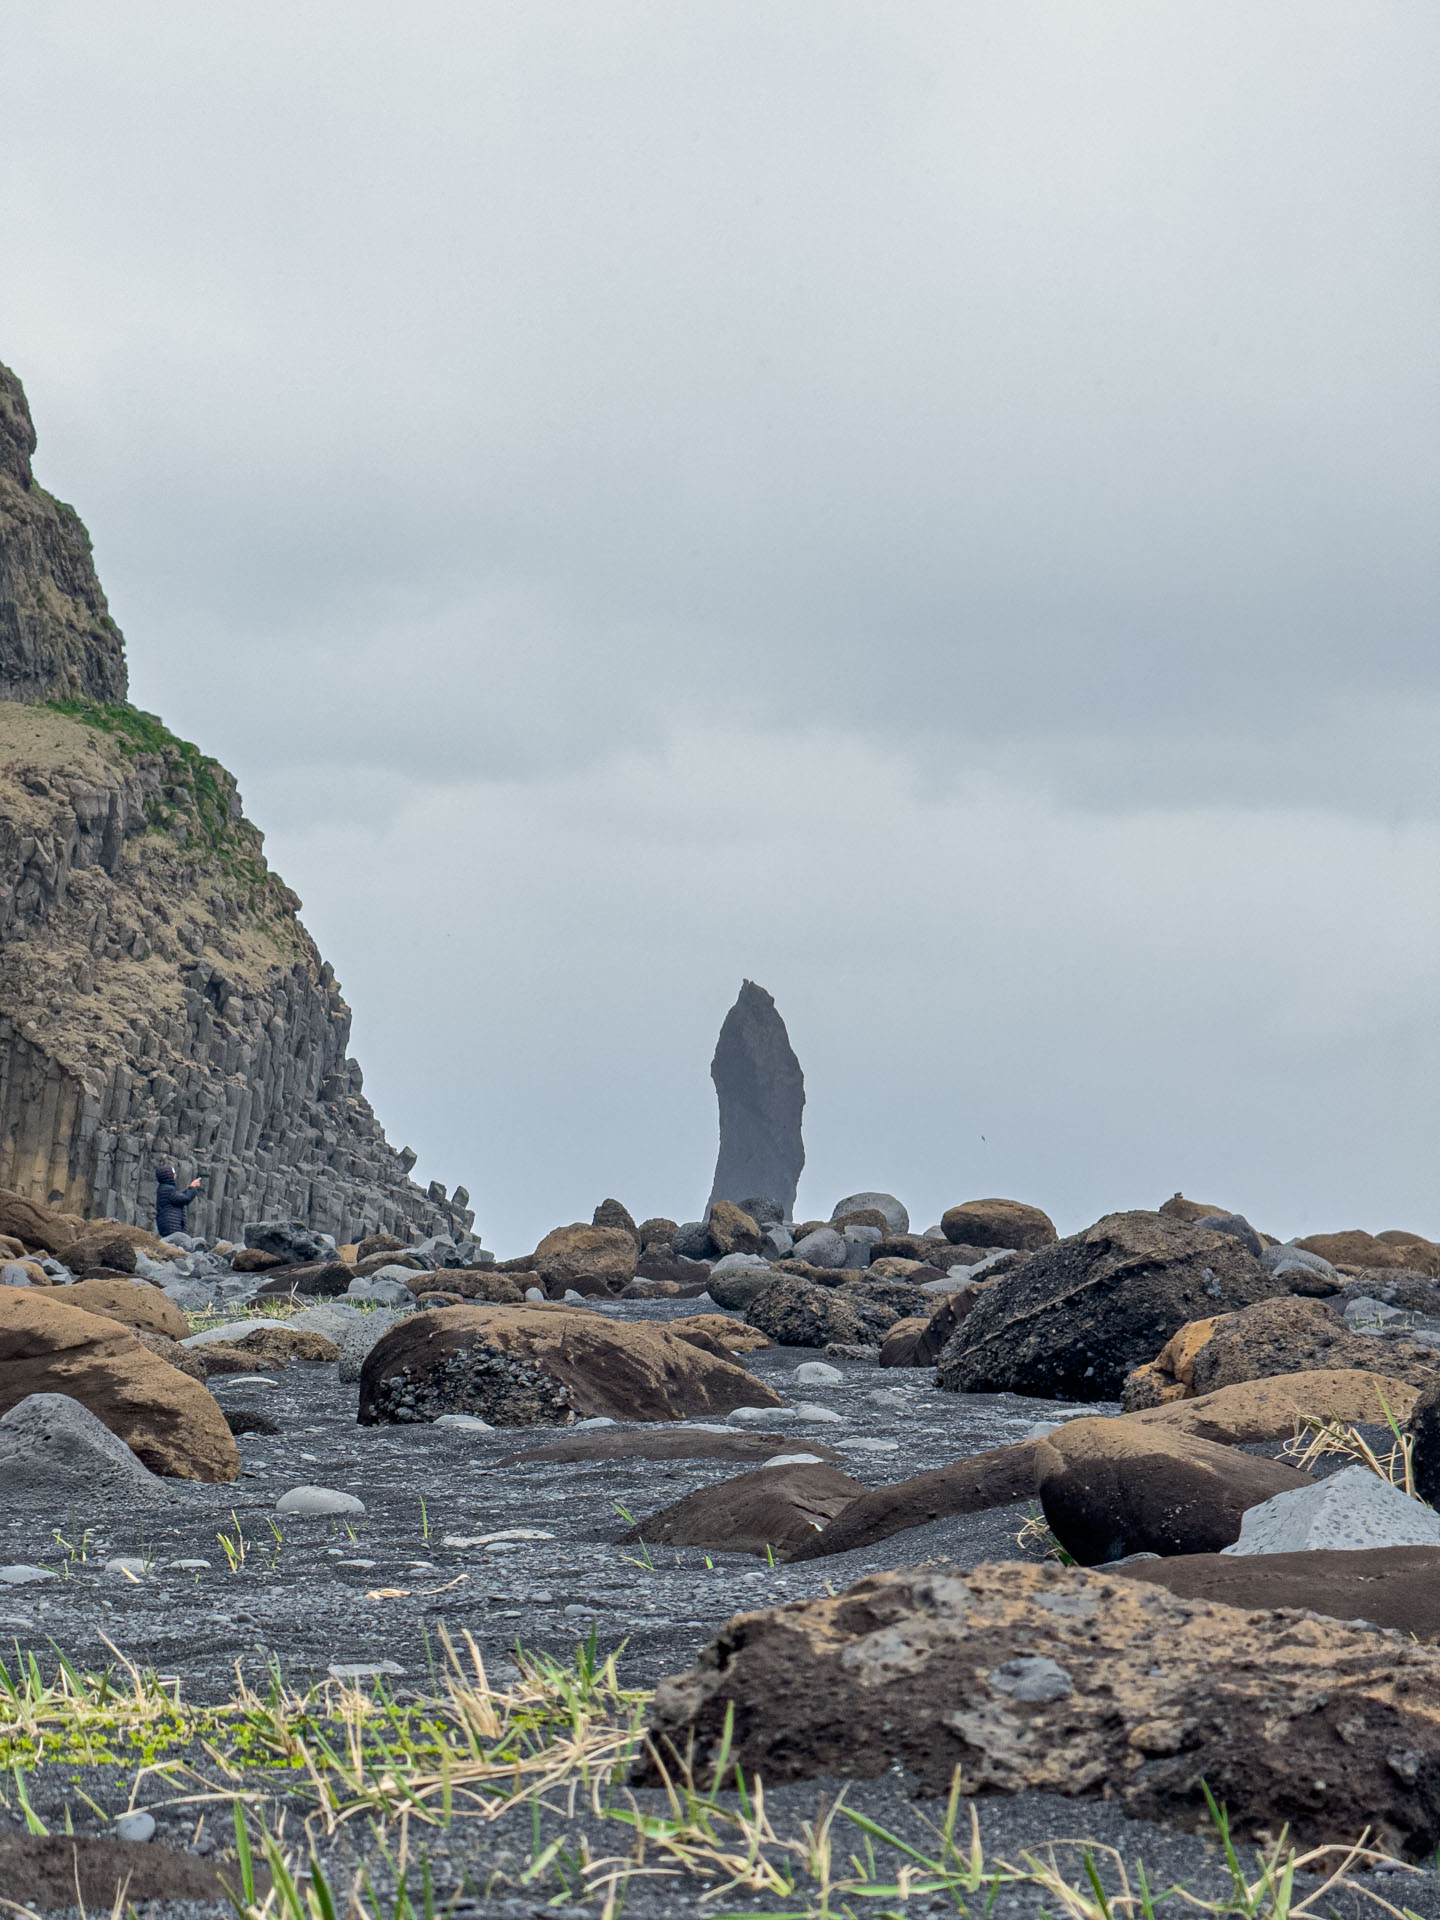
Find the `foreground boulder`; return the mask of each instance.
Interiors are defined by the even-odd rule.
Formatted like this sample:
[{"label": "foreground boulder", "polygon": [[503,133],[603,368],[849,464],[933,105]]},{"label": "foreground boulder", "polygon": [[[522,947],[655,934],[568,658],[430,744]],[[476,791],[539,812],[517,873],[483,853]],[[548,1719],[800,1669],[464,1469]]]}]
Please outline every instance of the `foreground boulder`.
[{"label": "foreground boulder", "polygon": [[1246,1511],[1238,1540],[1220,1550],[1230,1556],[1254,1556],[1317,1550],[1347,1551],[1408,1546],[1440,1547],[1440,1517],[1432,1508],[1366,1467],[1357,1463],[1303,1490],[1283,1493]]},{"label": "foreground boulder", "polygon": [[1023,1251],[1037,1250],[1057,1242],[1058,1235],[1053,1223],[1041,1209],[1017,1201],[993,1198],[967,1202],[945,1211],[940,1224],[948,1242],[972,1247],[1017,1249]]},{"label": "foreground boulder", "polygon": [[359,1423],[433,1419],[446,1412],[471,1413],[497,1426],[560,1425],[599,1416],[632,1421],[661,1421],[727,1413],[740,1406],[779,1406],[779,1397],[739,1366],[704,1351],[653,1323],[612,1324],[593,1312],[550,1305],[484,1307],[469,1305],[418,1314],[393,1326],[366,1355],[360,1373]]},{"label": "foreground boulder", "polygon": [[0,1233],[25,1245],[59,1257],[85,1225],[73,1216],[62,1214],[13,1190],[0,1188]]},{"label": "foreground boulder", "polygon": [[994,1563],[957,1576],[920,1569],[868,1578],[837,1597],[737,1616],[688,1672],[661,1684],[651,1713],[650,1752],[631,1777],[639,1785],[661,1785],[665,1766],[692,1752],[696,1782],[709,1786],[723,1749],[730,1769],[770,1785],[827,1775],[877,1778],[893,1767],[933,1794],[947,1793],[957,1768],[967,1793],[1036,1790],[1117,1800],[1128,1815],[1197,1830],[1208,1824],[1207,1786],[1244,1839],[1289,1828],[1298,1845],[1349,1844],[1368,1826],[1381,1843],[1421,1858],[1440,1840],[1440,1652],[1389,1635],[1291,1612],[1250,1613],[1175,1596],[1156,1586],[1070,1569]]},{"label": "foreground boulder", "polygon": [[85,1405],[65,1394],[44,1392],[27,1395],[0,1418],[0,1513],[13,1504],[47,1504],[59,1517],[69,1501],[101,1499],[151,1506],[173,1498],[163,1480],[147,1470],[130,1447],[109,1430]]},{"label": "foreground boulder", "polygon": [[1128,1373],[1153,1357],[1187,1321],[1242,1308],[1287,1290],[1235,1238],[1152,1213],[1133,1212],[1107,1216],[1087,1231],[1034,1254],[988,1288],[940,1356],[938,1384],[952,1391],[1004,1391],[1082,1401],[1118,1397]]},{"label": "foreground boulder", "polygon": [[782,1557],[828,1525],[844,1507],[866,1490],[863,1485],[829,1464],[793,1462],[762,1467],[698,1490],[636,1525],[620,1537],[623,1543],[697,1547],[710,1550]]},{"label": "foreground boulder", "polygon": [[1164,1555],[1217,1552],[1239,1539],[1245,1513],[1278,1495],[1314,1489],[1310,1476],[1290,1466],[1190,1436],[1120,1420],[1084,1419],[1071,1421],[1037,1445],[1035,1484],[1047,1521],[1058,1542],[1082,1565],[1095,1566],[1143,1551]]},{"label": "foreground boulder", "polygon": [[147,1350],[119,1323],[61,1303],[53,1294],[0,1289],[0,1414],[32,1394],[64,1393],[90,1409],[153,1473],[208,1482],[230,1482],[238,1476],[240,1463],[234,1440],[214,1399],[205,1388]]},{"label": "foreground boulder", "polygon": [[1307,1550],[1243,1556],[1227,1554],[1193,1555],[1141,1561],[1106,1571],[1162,1587],[1175,1594],[1246,1610],[1307,1609],[1337,1619],[1397,1630],[1407,1637],[1433,1644],[1440,1636],[1440,1547],[1427,1545],[1354,1550]]}]

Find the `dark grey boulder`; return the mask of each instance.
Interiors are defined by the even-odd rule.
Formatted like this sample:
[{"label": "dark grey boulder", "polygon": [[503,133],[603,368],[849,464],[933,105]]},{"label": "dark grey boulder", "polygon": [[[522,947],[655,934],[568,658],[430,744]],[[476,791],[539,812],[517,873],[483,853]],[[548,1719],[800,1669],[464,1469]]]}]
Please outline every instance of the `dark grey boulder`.
[{"label": "dark grey boulder", "polygon": [[787,1219],[792,1209],[805,1157],[801,1127],[805,1096],[802,1072],[771,994],[747,979],[722,1026],[711,1068],[719,1106],[720,1147],[709,1205],[723,1199],[741,1203],[751,1196],[767,1196]]},{"label": "dark grey boulder", "polygon": [[1010,1392],[1083,1401],[1118,1398],[1128,1372],[1152,1359],[1180,1327],[1191,1321],[1228,1313],[1288,1292],[1287,1279],[1268,1273],[1237,1239],[1156,1213],[1138,1211],[1107,1216],[1084,1232],[1035,1253],[989,1287],[943,1351],[936,1376],[942,1388],[964,1392]]},{"label": "dark grey boulder", "polygon": [[823,1268],[843,1269],[847,1264],[848,1247],[845,1236],[829,1227],[815,1230],[795,1243],[791,1257],[812,1266]]},{"label": "dark grey boulder", "polygon": [[777,1200],[752,1196],[738,1201],[741,1210],[749,1215],[761,1228],[783,1224],[786,1218],[786,1210]]},{"label": "dark grey boulder", "polygon": [[175,1497],[166,1482],[150,1472],[124,1442],[111,1432],[87,1406],[61,1393],[36,1393],[23,1398],[0,1419],[0,1512],[19,1504],[53,1503],[56,1514],[62,1516],[65,1502],[121,1501],[163,1505]]},{"label": "dark grey boulder", "polygon": [[336,1243],[330,1235],[315,1231],[301,1222],[274,1220],[244,1223],[243,1231],[244,1243],[247,1248],[272,1255],[286,1263],[299,1265],[333,1260],[337,1251]]},{"label": "dark grey boulder", "polygon": [[693,1260],[704,1260],[710,1258],[713,1251],[707,1224],[703,1222],[685,1222],[677,1229],[671,1241],[671,1251],[677,1256]]},{"label": "dark grey boulder", "polygon": [[886,1332],[901,1316],[899,1310],[860,1287],[825,1287],[796,1275],[780,1274],[752,1301],[746,1312],[746,1323],[781,1345],[824,1348],[832,1344],[877,1347]]}]

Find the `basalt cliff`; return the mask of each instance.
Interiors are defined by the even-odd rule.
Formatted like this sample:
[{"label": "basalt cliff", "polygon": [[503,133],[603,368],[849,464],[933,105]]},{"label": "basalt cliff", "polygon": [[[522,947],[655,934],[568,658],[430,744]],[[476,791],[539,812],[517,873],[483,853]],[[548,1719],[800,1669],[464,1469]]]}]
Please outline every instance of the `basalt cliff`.
[{"label": "basalt cliff", "polygon": [[349,1055],[350,1009],[298,916],[299,901],[264,862],[261,833],[244,817],[234,779],[220,766],[128,703],[124,644],[95,573],[89,539],[76,513],[40,488],[30,469],[36,438],[20,381],[0,366],[0,1186],[81,1214],[145,1221],[159,1159],[205,1174],[204,1195],[191,1211],[192,1231],[235,1236],[246,1219],[286,1217],[344,1236],[368,1228],[462,1235],[473,1224],[465,1189],[421,1188],[408,1178],[415,1156],[392,1148],[363,1093],[360,1067]]}]

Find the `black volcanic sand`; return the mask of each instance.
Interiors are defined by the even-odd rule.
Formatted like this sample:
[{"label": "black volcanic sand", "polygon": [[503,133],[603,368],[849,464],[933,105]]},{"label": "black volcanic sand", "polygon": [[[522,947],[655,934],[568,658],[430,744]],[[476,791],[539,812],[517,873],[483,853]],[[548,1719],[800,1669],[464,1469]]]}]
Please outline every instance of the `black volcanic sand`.
[{"label": "black volcanic sand", "polygon": [[[243,1478],[228,1487],[177,1486],[174,1505],[158,1513],[0,1511],[0,1562],[68,1567],[65,1579],[0,1588],[0,1643],[36,1656],[48,1676],[61,1649],[83,1671],[127,1661],[179,1677],[186,1699],[217,1702],[233,1695],[237,1669],[263,1694],[276,1667],[294,1689],[325,1679],[329,1664],[394,1663],[393,1693],[430,1692],[442,1624],[455,1642],[472,1635],[497,1685],[515,1679],[514,1647],[568,1659],[592,1631],[602,1654],[618,1648],[621,1681],[642,1688],[686,1667],[734,1612],[838,1591],[866,1573],[935,1559],[961,1565],[1034,1556],[1015,1542],[1033,1502],[943,1520],[854,1553],[788,1567],[741,1555],[617,1545],[628,1526],[698,1488],[747,1470],[752,1461],[692,1459],[533,1463],[522,1457],[575,1430],[534,1429],[473,1433],[424,1425],[362,1428],[355,1423],[356,1385],[339,1383],[334,1365],[291,1364],[267,1385],[220,1376],[209,1382],[222,1407],[262,1412],[281,1432],[240,1438]],[[892,1370],[841,1360],[842,1385],[799,1386],[791,1376],[816,1351],[768,1348],[741,1361],[786,1397],[832,1409],[838,1422],[767,1421],[795,1453],[821,1442],[857,1480],[876,1487],[1027,1436],[1034,1422],[1077,1414],[1074,1404],[937,1391],[930,1370]],[[151,1806],[160,1825],[147,1848],[126,1847],[132,1898],[152,1920],[230,1911],[195,1897],[190,1869],[214,1862],[232,1843],[228,1807],[172,1809],[176,1784],[126,1768],[54,1764],[27,1776],[31,1806],[52,1834],[104,1835],[95,1810]],[[1216,1894],[1225,1882],[1212,1841],[1130,1821],[1106,1803],[1033,1794],[976,1800],[987,1852],[1010,1858],[1079,1835],[1144,1859],[1152,1884],[1180,1879]],[[461,1900],[457,1915],[599,1914],[599,1903],[552,1905],[564,1887],[557,1867],[531,1888],[513,1884],[535,1853],[535,1817],[527,1806],[490,1823],[462,1822],[424,1836],[437,1886]],[[635,1878],[624,1909],[638,1916],[797,1910],[803,1900],[742,1890],[699,1906],[708,1882]],[[847,1785],[845,1803],[918,1842],[944,1809],[891,1778]],[[0,1879],[54,1898],[55,1861],[25,1836],[15,1795],[0,1777]],[[538,1816],[541,1843],[562,1835],[570,1852],[583,1834],[596,1855],[628,1852],[630,1832],[552,1794]],[[277,1496],[300,1483],[338,1488],[362,1498],[367,1512],[352,1521],[274,1516]],[[344,1886],[360,1850],[383,1889],[387,1876],[374,1835],[354,1821],[320,1847]],[[840,1785],[810,1781],[767,1796],[777,1833],[793,1834]],[[1395,1903],[1440,1916],[1436,1882],[1429,1876],[1382,1883]],[[665,1320],[696,1309],[690,1301],[631,1303],[613,1317]],[[140,1585],[102,1569],[108,1555],[140,1555],[153,1565]],[[286,1805],[273,1771],[243,1782],[263,1796],[272,1828]],[[1038,1913],[1046,1898],[1029,1888],[998,1895],[996,1913]],[[552,1537],[485,1547],[444,1544],[523,1527]],[[232,1573],[216,1535],[238,1527],[247,1545],[244,1567]],[[836,1856],[846,1859],[863,1838],[840,1823]],[[286,1831],[294,1839],[310,1802],[292,1797]],[[84,1560],[67,1556],[54,1535],[77,1544],[88,1525]],[[662,1795],[635,1796],[646,1811],[663,1812]],[[1074,1852],[1060,1857],[1073,1878],[1081,1863]]]}]

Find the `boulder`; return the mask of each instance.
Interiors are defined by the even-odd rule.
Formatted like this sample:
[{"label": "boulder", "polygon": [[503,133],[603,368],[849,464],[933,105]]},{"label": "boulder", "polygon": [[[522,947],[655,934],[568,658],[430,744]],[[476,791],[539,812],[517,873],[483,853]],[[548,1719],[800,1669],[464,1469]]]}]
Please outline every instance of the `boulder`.
[{"label": "boulder", "polygon": [[1403,1413],[1398,1409],[1392,1409],[1397,1420],[1403,1420],[1411,1440],[1412,1462],[1414,1482],[1419,1496],[1434,1505],[1440,1505],[1440,1377],[1424,1386],[1418,1393],[1411,1407]]},{"label": "boulder", "polygon": [[[341,1349],[337,1343],[316,1330],[291,1327],[255,1327],[231,1342],[231,1347],[246,1356],[251,1362],[272,1363],[282,1367],[292,1360],[314,1363],[330,1363],[338,1361]],[[203,1346],[192,1350],[205,1354],[214,1349]]]},{"label": "boulder", "polygon": [[762,1333],[719,1313],[701,1313],[670,1320],[666,1324],[671,1332],[685,1338],[700,1331],[715,1339],[730,1352],[739,1353],[754,1351],[771,1345],[770,1340]]},{"label": "boulder", "polygon": [[1048,1524],[1060,1544],[1082,1565],[1099,1565],[1140,1551],[1166,1554],[1216,1552],[1239,1538],[1243,1513],[1280,1493],[1312,1487],[1311,1477],[1287,1465],[1173,1431],[1114,1419],[1072,1419],[1037,1444],[1036,1487]]},{"label": "boulder", "polygon": [[1261,1262],[1268,1272],[1284,1276],[1289,1290],[1295,1294],[1325,1297],[1339,1292],[1342,1283],[1341,1276],[1329,1262],[1293,1244],[1264,1246],[1260,1256]]},{"label": "boulder", "polygon": [[161,1334],[173,1341],[182,1341],[190,1335],[190,1325],[181,1309],[159,1288],[125,1279],[93,1279],[79,1281],[65,1289],[62,1297],[65,1304],[118,1322],[130,1328]]},{"label": "boulder", "polygon": [[119,1323],[60,1303],[53,1295],[0,1289],[0,1413],[34,1393],[64,1393],[88,1407],[155,1474],[212,1482],[232,1482],[241,1466],[234,1441],[212,1396],[201,1386],[147,1350]]},{"label": "boulder", "polygon": [[1387,1412],[1402,1421],[1417,1401],[1417,1388],[1371,1372],[1343,1370],[1309,1370],[1221,1388],[1200,1396],[1127,1415],[1127,1424],[1187,1433],[1222,1444],[1241,1445],[1289,1438],[1303,1417],[1357,1424],[1386,1424]]},{"label": "boulder", "polygon": [[11,1190],[0,1188],[0,1233],[19,1241],[27,1249],[38,1248],[59,1258],[76,1235],[77,1229],[71,1218]]},{"label": "boulder", "polygon": [[1360,1229],[1307,1236],[1294,1243],[1300,1248],[1318,1255],[1334,1266],[1348,1266],[1368,1268],[1403,1267],[1407,1265],[1403,1248]]},{"label": "boulder", "polygon": [[1421,1387],[1440,1375],[1440,1353],[1402,1338],[1351,1333],[1328,1302],[1313,1298],[1282,1297],[1259,1302],[1217,1321],[1190,1361],[1190,1386],[1198,1394],[1265,1376],[1317,1370],[1356,1369],[1389,1376]]},{"label": "boulder", "polygon": [[771,994],[747,979],[722,1025],[711,1067],[719,1108],[719,1150],[710,1201],[729,1200],[739,1202],[750,1196],[765,1196],[775,1201],[784,1219],[791,1213],[804,1160],[801,1126],[805,1095],[801,1069]]},{"label": "boulder", "polygon": [[766,1264],[710,1270],[705,1289],[718,1306],[731,1311],[746,1311],[772,1284],[776,1276]]},{"label": "boulder", "polygon": [[283,1264],[276,1255],[256,1249],[239,1248],[230,1257],[230,1264],[236,1272],[246,1273],[265,1272]]},{"label": "boulder", "polygon": [[637,1264],[635,1278],[644,1280],[673,1282],[680,1286],[706,1283],[711,1270],[706,1263],[684,1260],[674,1255],[666,1243],[651,1243],[641,1254]]},{"label": "boulder", "polygon": [[431,1419],[444,1412],[474,1413],[494,1425],[559,1424],[599,1416],[631,1421],[663,1421],[726,1413],[739,1406],[779,1406],[778,1396],[731,1361],[718,1359],[653,1323],[611,1323],[596,1313],[547,1304],[516,1307],[463,1307],[415,1317],[392,1328],[366,1357],[360,1377],[360,1424],[403,1419]]},{"label": "boulder", "polygon": [[399,1252],[403,1245],[402,1241],[393,1234],[382,1231],[376,1231],[367,1235],[357,1244],[357,1260],[362,1260],[377,1254]]},{"label": "boulder", "polygon": [[949,1340],[980,1297],[980,1288],[969,1286],[944,1297],[928,1316],[896,1321],[882,1342],[879,1364],[883,1367],[926,1367],[935,1365]]},{"label": "boulder", "polygon": [[826,1269],[843,1269],[847,1263],[847,1245],[844,1235],[826,1224],[796,1239],[790,1258],[810,1266]]},{"label": "boulder", "polygon": [[433,1272],[419,1273],[402,1269],[406,1285],[418,1295],[432,1291],[442,1283],[444,1290],[463,1300],[477,1300],[494,1304],[520,1304],[524,1297],[524,1283],[520,1276],[501,1274],[486,1268],[469,1269],[445,1269],[441,1283]]},{"label": "boulder", "polygon": [[617,1229],[626,1233],[635,1241],[637,1249],[643,1246],[643,1237],[631,1214],[618,1200],[607,1198],[597,1205],[592,1215],[592,1226]]},{"label": "boulder", "polygon": [[43,1501],[59,1517],[70,1502],[117,1498],[124,1503],[159,1504],[173,1498],[164,1481],[148,1471],[133,1451],[84,1404],[64,1392],[36,1392],[17,1401],[0,1419],[0,1513],[13,1504]]},{"label": "boulder", "polygon": [[[133,1336],[144,1348],[191,1378],[202,1382],[208,1378],[208,1370],[201,1359],[183,1343],[164,1335],[141,1328],[131,1328]],[[231,1425],[232,1434],[237,1430]]]},{"label": "boulder", "polygon": [[1048,1215],[1038,1208],[1012,1200],[994,1198],[968,1202],[947,1210],[942,1217],[941,1226],[947,1241],[988,1249],[1005,1248],[1032,1251],[1052,1245],[1058,1240],[1058,1234]]},{"label": "boulder", "polygon": [[552,1230],[539,1244],[532,1263],[546,1289],[571,1285],[582,1276],[618,1281],[622,1285],[635,1276],[639,1250],[634,1235],[620,1228],[577,1224]]},{"label": "boulder", "polygon": [[823,1529],[850,1501],[866,1491],[862,1484],[830,1465],[794,1463],[762,1467],[701,1488],[637,1524],[620,1536],[621,1544],[644,1542],[647,1546],[692,1547],[781,1558],[802,1541]]},{"label": "boulder", "polygon": [[427,1261],[411,1250],[399,1250],[377,1251],[361,1257],[354,1263],[353,1272],[358,1277],[367,1278],[390,1269],[397,1268],[428,1275],[436,1271]]},{"label": "boulder", "polygon": [[850,1217],[863,1213],[877,1213],[881,1218],[873,1224],[880,1225],[887,1235],[908,1235],[910,1230],[908,1211],[894,1195],[884,1192],[868,1191],[849,1195],[835,1204],[831,1217],[832,1223],[840,1226]]},{"label": "boulder", "polygon": [[786,1218],[786,1210],[779,1201],[761,1196],[749,1196],[739,1200],[738,1204],[763,1230],[784,1225]]},{"label": "boulder", "polygon": [[1193,1224],[1208,1230],[1229,1234],[1240,1241],[1256,1259],[1261,1259],[1264,1249],[1261,1238],[1243,1215],[1218,1213],[1203,1215]]},{"label": "boulder", "polygon": [[1209,1339],[1218,1323],[1219,1316],[1186,1323],[1166,1344],[1154,1360],[1132,1371],[1127,1377],[1121,1392],[1121,1407],[1128,1412],[1161,1405],[1193,1396],[1192,1373],[1195,1356]]},{"label": "boulder", "polygon": [[665,1217],[653,1216],[640,1223],[637,1232],[643,1249],[653,1246],[669,1247],[675,1233],[679,1231],[679,1223]]},{"label": "boulder", "polygon": [[822,1347],[832,1343],[875,1346],[901,1315],[884,1304],[868,1302],[861,1289],[824,1287],[789,1273],[774,1276],[746,1310],[746,1322],[780,1345]]},{"label": "boulder", "polygon": [[1322,1550],[1337,1551],[1423,1546],[1440,1549],[1440,1514],[1362,1465],[1354,1465],[1306,1489],[1282,1493],[1246,1511],[1237,1540],[1219,1551],[1235,1557]]},{"label": "boulder", "polygon": [[1108,1573],[1163,1587],[1176,1595],[1245,1610],[1305,1609],[1354,1624],[1365,1622],[1432,1645],[1440,1636],[1440,1549],[1431,1545],[1347,1550],[1323,1550],[1237,1556],[1228,1552],[1140,1561],[1108,1569]]},{"label": "boulder", "polygon": [[60,1284],[56,1277],[48,1272],[34,1258],[8,1259],[0,1270],[0,1284],[8,1286],[29,1286],[48,1287]]},{"label": "boulder", "polygon": [[718,1200],[712,1204],[707,1223],[710,1243],[713,1250],[719,1256],[735,1253],[757,1254],[761,1251],[763,1236],[759,1224],[737,1205],[727,1200]]},{"label": "boulder", "polygon": [[678,1226],[671,1240],[671,1251],[676,1257],[697,1261],[709,1260],[713,1255],[708,1228],[704,1222],[686,1222]]},{"label": "boulder", "polygon": [[1440,1652],[1304,1613],[1248,1613],[1174,1595],[1155,1585],[1074,1569],[1010,1563],[985,1565],[960,1575],[922,1568],[871,1577],[839,1595],[737,1616],[685,1674],[661,1683],[651,1709],[648,1752],[631,1774],[634,1785],[658,1786],[684,1755],[700,1788],[711,1785],[722,1749],[729,1769],[772,1786],[813,1777],[902,1775],[924,1791],[944,1796],[958,1767],[966,1793],[1039,1791],[1113,1799],[1127,1816],[1212,1831],[1204,1788],[1228,1808],[1237,1838],[1288,1833],[1296,1846],[1351,1845],[1364,1828],[1419,1859],[1440,1841]]},{"label": "boulder", "polygon": [[940,1518],[977,1512],[1035,1496],[1038,1441],[1030,1440],[984,1452],[860,1496],[814,1538],[805,1540],[788,1556],[795,1560],[815,1559],[872,1546],[894,1534],[930,1524]]},{"label": "boulder", "polygon": [[309,1297],[338,1297],[346,1293],[357,1276],[355,1271],[342,1262],[331,1260],[303,1266],[285,1266],[273,1271],[257,1290],[256,1298],[280,1298],[292,1293]]},{"label": "boulder", "polygon": [[1158,1209],[1162,1216],[1192,1225],[1199,1219],[1223,1215],[1229,1211],[1224,1208],[1190,1200],[1178,1191]]},{"label": "boulder", "polygon": [[1031,1256],[988,1286],[941,1356],[938,1383],[951,1391],[1006,1391],[1083,1401],[1118,1397],[1128,1373],[1154,1356],[1190,1320],[1239,1309],[1285,1291],[1284,1282],[1271,1275],[1233,1237],[1203,1230],[1151,1212],[1110,1214],[1088,1230]]},{"label": "boulder", "polygon": [[335,1257],[336,1245],[331,1236],[313,1230],[301,1222],[273,1220],[245,1223],[243,1227],[244,1244],[247,1248],[272,1254],[287,1265],[305,1265],[325,1262]]}]

